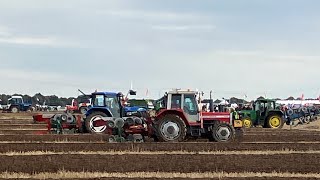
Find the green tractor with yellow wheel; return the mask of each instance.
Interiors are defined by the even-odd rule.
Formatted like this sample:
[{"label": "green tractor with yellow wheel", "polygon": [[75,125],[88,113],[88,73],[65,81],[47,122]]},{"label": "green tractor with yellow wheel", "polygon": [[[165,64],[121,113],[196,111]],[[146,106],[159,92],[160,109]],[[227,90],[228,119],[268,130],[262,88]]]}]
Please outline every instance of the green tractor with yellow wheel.
[{"label": "green tractor with yellow wheel", "polygon": [[251,110],[243,110],[239,111],[239,113],[243,122],[244,127],[249,128],[256,126],[261,126],[265,128],[281,129],[283,126],[285,122],[285,118],[283,118],[284,114],[277,106],[276,101],[272,99],[257,99],[253,104],[253,106]]}]

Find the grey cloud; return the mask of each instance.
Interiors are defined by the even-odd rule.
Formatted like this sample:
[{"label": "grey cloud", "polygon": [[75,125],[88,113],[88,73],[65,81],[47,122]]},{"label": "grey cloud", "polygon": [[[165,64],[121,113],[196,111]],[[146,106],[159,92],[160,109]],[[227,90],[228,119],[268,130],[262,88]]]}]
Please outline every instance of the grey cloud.
[{"label": "grey cloud", "polygon": [[[267,93],[268,95],[285,97],[303,92],[307,95],[317,96],[318,86],[315,77],[320,76],[317,69],[319,65],[319,43],[315,37],[312,41],[307,40],[308,34],[284,37],[280,37],[287,31],[277,20],[255,19],[255,14],[250,14],[250,21],[232,16],[227,16],[221,9],[219,17],[208,11],[204,14],[200,7],[207,4],[197,3],[198,9],[191,11],[178,11],[178,7],[166,8],[131,7],[130,3],[123,1],[52,1],[44,1],[38,4],[34,1],[12,1],[5,3],[1,0],[0,5],[0,48],[0,61],[2,65],[2,70],[13,70],[11,73],[22,72],[26,74],[25,78],[13,75],[10,80],[3,81],[9,86],[0,88],[1,92],[12,92],[22,87],[27,87],[19,90],[31,94],[40,91],[48,94],[71,95],[79,88],[89,92],[95,89],[121,91],[126,91],[130,86],[130,81],[134,81],[134,86],[143,98],[145,90],[149,89],[151,96],[156,97],[162,94],[164,90],[177,87],[197,89],[207,91],[214,90],[215,97],[242,96],[246,93],[251,98]],[[282,27],[271,31],[263,30],[265,21],[273,27]],[[291,29],[292,34],[296,33],[295,29]]]}]

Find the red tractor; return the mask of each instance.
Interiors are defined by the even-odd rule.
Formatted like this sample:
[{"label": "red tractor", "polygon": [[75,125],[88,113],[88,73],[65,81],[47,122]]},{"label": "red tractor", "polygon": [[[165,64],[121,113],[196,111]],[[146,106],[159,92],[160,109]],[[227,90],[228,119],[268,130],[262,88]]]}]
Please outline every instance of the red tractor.
[{"label": "red tractor", "polygon": [[66,105],[66,112],[69,113],[77,113],[86,114],[86,113],[91,106],[91,99],[90,99],[86,102],[80,103],[78,104],[76,99],[73,99],[71,105]]},{"label": "red tractor", "polygon": [[243,125],[242,122],[235,112],[214,112],[200,111],[199,105],[197,98],[198,92],[187,90],[172,90],[174,91],[167,92],[166,95],[156,102],[157,104],[156,111],[150,113],[155,131],[155,139],[161,141],[184,141],[188,137],[206,137],[213,141],[224,142],[229,141],[234,139],[236,129],[242,129]]}]

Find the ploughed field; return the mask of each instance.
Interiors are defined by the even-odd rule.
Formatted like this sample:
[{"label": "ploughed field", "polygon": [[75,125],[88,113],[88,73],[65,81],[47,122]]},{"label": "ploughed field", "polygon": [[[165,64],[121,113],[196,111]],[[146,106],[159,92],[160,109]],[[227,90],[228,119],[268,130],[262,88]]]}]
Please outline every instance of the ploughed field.
[{"label": "ploughed field", "polygon": [[132,144],[134,143],[106,143],[107,135],[73,134],[58,135],[46,134],[46,124],[34,124],[30,114],[0,114],[0,178],[61,179],[87,179],[91,178],[112,179],[168,179],[172,178],[179,179],[305,179],[313,179],[320,178],[319,170],[320,166],[320,132],[314,130],[319,122],[314,122],[310,125],[311,129],[300,130],[296,129],[275,130],[258,128],[247,129],[242,136],[232,143],[212,143],[202,139],[197,140],[191,139],[182,143],[157,143],[151,142]]}]

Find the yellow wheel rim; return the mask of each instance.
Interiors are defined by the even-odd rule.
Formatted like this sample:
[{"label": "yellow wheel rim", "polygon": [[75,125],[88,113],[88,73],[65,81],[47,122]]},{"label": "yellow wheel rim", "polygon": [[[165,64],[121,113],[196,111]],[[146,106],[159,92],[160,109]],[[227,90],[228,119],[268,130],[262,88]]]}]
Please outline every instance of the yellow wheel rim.
[{"label": "yellow wheel rim", "polygon": [[243,124],[245,128],[251,128],[252,125],[252,121],[250,119],[246,118],[247,119],[243,119]]},{"label": "yellow wheel rim", "polygon": [[279,116],[272,116],[269,120],[270,127],[273,128],[278,128],[281,124],[281,120]]}]

